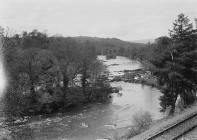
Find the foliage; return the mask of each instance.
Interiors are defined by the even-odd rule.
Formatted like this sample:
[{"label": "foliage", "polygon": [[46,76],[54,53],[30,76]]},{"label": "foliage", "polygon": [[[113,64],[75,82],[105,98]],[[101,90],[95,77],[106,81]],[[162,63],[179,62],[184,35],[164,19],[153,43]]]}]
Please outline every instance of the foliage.
[{"label": "foliage", "polygon": [[96,51],[93,45],[89,42],[79,43],[72,38],[58,37],[49,37],[44,33],[34,30],[31,32],[25,32],[8,37],[9,36],[4,36],[5,40],[4,46],[5,62],[9,77],[9,87],[4,97],[5,105],[5,112],[14,116],[20,116],[47,113],[52,113],[59,110],[64,110],[69,107],[89,102],[97,101],[101,102],[107,100],[108,96],[112,91],[107,80],[102,74],[107,69],[103,69],[103,65],[96,59]]},{"label": "foliage", "polygon": [[169,30],[170,38],[166,37],[162,37],[158,38],[156,43],[152,49],[152,51],[154,54],[149,60],[153,65],[152,70],[154,75],[157,76],[160,87],[163,94],[160,99],[161,103],[162,111],[165,111],[168,106],[171,106],[170,114],[174,114],[175,105],[178,95],[183,99],[185,106],[193,103],[195,99],[197,88],[197,54],[197,30],[193,29],[193,27],[188,18],[184,14],[180,14],[173,24],[173,29]]}]

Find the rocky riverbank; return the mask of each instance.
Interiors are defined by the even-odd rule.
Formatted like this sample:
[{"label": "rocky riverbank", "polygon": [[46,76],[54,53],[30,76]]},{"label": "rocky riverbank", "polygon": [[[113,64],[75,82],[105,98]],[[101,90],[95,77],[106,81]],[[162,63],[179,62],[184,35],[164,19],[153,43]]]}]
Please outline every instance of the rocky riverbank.
[{"label": "rocky riverbank", "polygon": [[158,87],[157,82],[157,81],[156,77],[153,76],[151,72],[142,68],[143,69],[129,70],[120,71],[124,73],[125,74],[113,77],[113,79],[111,79],[111,82],[118,81],[122,81],[132,83],[139,83],[144,85],[148,85],[154,87]]}]

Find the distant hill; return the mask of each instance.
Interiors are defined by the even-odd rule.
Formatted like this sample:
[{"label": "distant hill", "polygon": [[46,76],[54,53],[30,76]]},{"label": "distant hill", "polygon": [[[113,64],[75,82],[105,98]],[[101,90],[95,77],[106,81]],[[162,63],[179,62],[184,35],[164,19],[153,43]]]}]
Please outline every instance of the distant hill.
[{"label": "distant hill", "polygon": [[139,48],[144,47],[147,45],[143,43],[138,43],[125,41],[115,38],[106,38],[92,37],[82,36],[78,36],[76,37],[71,37],[74,39],[79,43],[83,44],[88,42],[90,44],[95,47],[96,50],[98,54],[105,54],[109,52],[109,51],[114,52],[118,55],[122,55],[128,53],[128,50],[132,50],[134,48]]},{"label": "distant hill", "polygon": [[94,42],[98,42],[102,43],[101,42],[103,43],[117,45],[129,46],[138,47],[144,47],[145,45],[144,43],[140,43],[134,42],[124,41],[117,38],[105,38],[93,37],[81,36],[72,37],[78,41],[83,42],[87,41]]},{"label": "distant hill", "polygon": [[[143,43],[146,44],[150,42],[150,43],[154,43],[155,41],[155,39],[144,39],[142,40],[134,40],[133,42],[139,43]],[[131,40],[131,42],[132,42],[132,41]]]}]

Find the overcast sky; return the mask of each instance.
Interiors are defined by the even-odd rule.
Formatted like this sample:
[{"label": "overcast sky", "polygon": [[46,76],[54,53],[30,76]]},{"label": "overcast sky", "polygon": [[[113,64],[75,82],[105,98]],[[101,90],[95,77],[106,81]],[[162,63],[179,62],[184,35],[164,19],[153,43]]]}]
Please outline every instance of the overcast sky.
[{"label": "overcast sky", "polygon": [[4,27],[9,27],[12,31],[19,32],[17,31],[27,30],[38,29],[42,31],[47,30],[47,33],[52,34],[61,34],[65,36],[77,36],[81,35],[86,36],[111,37],[119,38],[125,40],[137,40],[155,38],[159,36],[168,34],[168,30],[172,25],[172,23],[179,13],[184,13],[189,16],[193,20],[197,15],[197,0],[0,0],[0,25]]}]

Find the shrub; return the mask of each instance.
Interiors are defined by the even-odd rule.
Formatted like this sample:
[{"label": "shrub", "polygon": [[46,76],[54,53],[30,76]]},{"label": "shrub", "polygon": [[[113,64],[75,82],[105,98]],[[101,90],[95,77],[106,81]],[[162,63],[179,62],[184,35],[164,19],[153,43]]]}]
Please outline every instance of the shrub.
[{"label": "shrub", "polygon": [[145,112],[139,111],[141,112],[137,112],[134,116],[133,114],[133,120],[134,126],[140,129],[146,129],[150,126],[152,122],[152,118],[149,112]]},{"label": "shrub", "polygon": [[133,127],[131,127],[131,129],[127,137],[130,138],[134,136],[139,134],[148,129],[152,122],[152,118],[149,112],[145,112],[141,111],[133,115],[132,120],[133,124],[134,123]]}]

